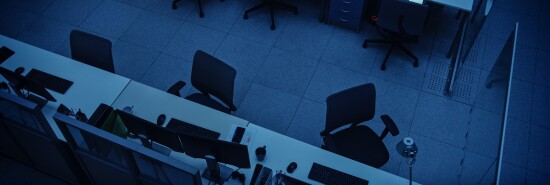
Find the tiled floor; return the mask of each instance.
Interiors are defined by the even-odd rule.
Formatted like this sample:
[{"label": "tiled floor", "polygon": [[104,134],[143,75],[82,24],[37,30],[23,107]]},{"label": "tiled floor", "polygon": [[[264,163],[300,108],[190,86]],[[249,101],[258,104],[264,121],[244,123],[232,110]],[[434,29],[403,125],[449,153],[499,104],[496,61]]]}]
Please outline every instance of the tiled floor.
[{"label": "tiled floor", "polygon": [[[446,97],[433,88],[434,79],[446,74],[437,73],[440,68],[449,64],[444,55],[452,35],[447,28],[458,25],[453,16],[456,11],[448,8],[431,12],[425,31],[418,44],[408,45],[420,58],[420,67],[413,68],[410,59],[398,51],[391,55],[386,72],[379,69],[387,47],[374,45],[364,50],[361,45],[364,38],[379,38],[374,28],[366,24],[357,32],[318,22],[319,1],[305,0],[291,2],[299,7],[299,15],[281,11],[276,13],[277,30],[270,31],[267,10],[251,13],[248,20],[242,20],[243,10],[256,4],[259,0],[204,0],[205,18],[199,18],[196,4],[190,0],[181,1],[177,10],[170,9],[170,0],[0,0],[0,34],[70,57],[69,32],[75,28],[103,36],[112,41],[116,73],[160,89],[165,89],[178,80],[190,81],[191,62],[194,52],[199,49],[213,54],[238,70],[235,92],[235,103],[239,109],[233,114],[254,123],[319,147],[322,142],[319,133],[324,127],[326,106],[324,101],[328,95],[362,83],[375,83],[377,90],[377,117],[368,124],[378,132],[384,129],[378,115],[387,114],[393,117],[402,132],[396,137],[387,137],[385,141],[391,154],[390,161],[380,169],[408,178],[408,165],[394,150],[396,143],[405,136],[412,136],[421,148],[414,169],[414,180],[424,184],[491,184],[495,173],[495,163],[500,127],[499,110],[491,110],[487,104],[496,97],[477,92],[500,51],[515,21],[520,21],[519,40],[517,50],[511,105],[502,176],[503,184],[550,184],[550,153],[547,143],[550,139],[550,22],[550,2],[545,0],[497,0],[465,68],[471,76],[465,79],[471,87],[472,96]],[[12,173],[0,173],[1,183],[26,184],[28,174],[18,179]],[[2,158],[0,170],[12,169],[13,163]],[[185,94],[195,91],[189,84],[181,93]],[[40,173],[28,172],[39,178],[48,178]]]}]

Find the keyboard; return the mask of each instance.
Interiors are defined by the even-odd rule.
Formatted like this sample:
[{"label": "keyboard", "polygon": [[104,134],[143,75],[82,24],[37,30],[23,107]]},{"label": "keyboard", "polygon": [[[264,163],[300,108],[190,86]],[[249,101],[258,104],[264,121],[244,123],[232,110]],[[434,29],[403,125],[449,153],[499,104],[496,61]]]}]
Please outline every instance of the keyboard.
[{"label": "keyboard", "polygon": [[213,139],[217,139],[220,135],[220,133],[206,129],[201,127],[172,118],[166,126],[166,128],[179,134],[184,134],[196,136]]},{"label": "keyboard", "polygon": [[369,181],[353,176],[337,170],[315,163],[314,163],[308,175],[308,178],[325,184],[334,185],[347,185],[351,184],[356,185],[368,185]]}]

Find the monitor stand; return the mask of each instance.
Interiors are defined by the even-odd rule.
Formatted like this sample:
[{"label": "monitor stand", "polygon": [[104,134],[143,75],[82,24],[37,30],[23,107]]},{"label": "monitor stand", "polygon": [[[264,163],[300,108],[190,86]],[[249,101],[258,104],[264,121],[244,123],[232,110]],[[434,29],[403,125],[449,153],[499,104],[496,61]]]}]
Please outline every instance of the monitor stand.
[{"label": "monitor stand", "polygon": [[230,178],[231,175],[234,170],[224,165],[219,165],[214,156],[210,155],[206,155],[205,158],[207,165],[207,167],[202,174],[202,177],[214,182],[216,184],[223,185],[223,184],[226,180]]},{"label": "monitor stand", "polygon": [[48,102],[49,101],[45,99],[35,95],[31,94],[30,94],[25,98],[28,100],[32,102],[37,104],[40,109],[42,109]]}]

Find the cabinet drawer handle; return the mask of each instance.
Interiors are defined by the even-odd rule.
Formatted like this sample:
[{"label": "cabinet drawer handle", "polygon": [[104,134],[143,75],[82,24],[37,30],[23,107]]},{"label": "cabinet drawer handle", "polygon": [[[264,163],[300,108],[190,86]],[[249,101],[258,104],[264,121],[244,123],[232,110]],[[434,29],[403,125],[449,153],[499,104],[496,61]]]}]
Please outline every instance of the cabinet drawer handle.
[{"label": "cabinet drawer handle", "polygon": [[340,9],[342,13],[347,13],[351,11],[348,11]]},{"label": "cabinet drawer handle", "polygon": [[351,1],[347,1],[343,0],[341,1],[347,4],[351,3]]},{"label": "cabinet drawer handle", "polygon": [[339,17],[339,20],[343,22],[347,22],[349,20],[343,19]]}]

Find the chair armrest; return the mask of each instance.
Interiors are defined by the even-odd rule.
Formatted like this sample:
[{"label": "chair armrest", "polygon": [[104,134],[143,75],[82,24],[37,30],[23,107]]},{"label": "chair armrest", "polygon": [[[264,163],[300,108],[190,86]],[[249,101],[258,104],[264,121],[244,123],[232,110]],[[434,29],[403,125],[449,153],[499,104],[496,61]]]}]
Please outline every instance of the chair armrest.
[{"label": "chair armrest", "polygon": [[385,128],[382,133],[380,137],[383,140],[389,131],[393,136],[395,136],[399,134],[399,130],[396,125],[394,121],[387,115],[382,115],[381,118],[386,127]]},{"label": "chair armrest", "polygon": [[182,81],[178,81],[167,90],[168,93],[181,97],[180,93],[179,92],[186,84],[186,83]]}]

